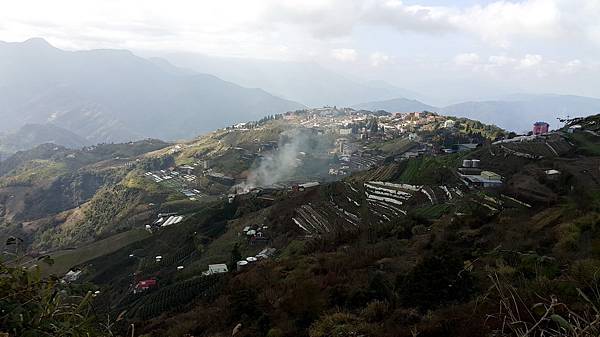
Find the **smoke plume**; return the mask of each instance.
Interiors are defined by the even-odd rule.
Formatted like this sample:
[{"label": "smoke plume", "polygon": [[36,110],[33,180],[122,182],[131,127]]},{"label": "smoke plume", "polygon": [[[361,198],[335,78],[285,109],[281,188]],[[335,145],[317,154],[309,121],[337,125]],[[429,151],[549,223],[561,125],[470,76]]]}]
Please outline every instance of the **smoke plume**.
[{"label": "smoke plume", "polygon": [[302,163],[303,156],[301,152],[310,154],[321,151],[327,151],[329,145],[324,137],[315,134],[314,130],[298,128],[282,132],[278,141],[278,149],[265,155],[256,168],[251,171],[245,183],[236,186],[236,190],[248,190],[254,187],[269,186],[288,180],[295,174],[297,169]]}]

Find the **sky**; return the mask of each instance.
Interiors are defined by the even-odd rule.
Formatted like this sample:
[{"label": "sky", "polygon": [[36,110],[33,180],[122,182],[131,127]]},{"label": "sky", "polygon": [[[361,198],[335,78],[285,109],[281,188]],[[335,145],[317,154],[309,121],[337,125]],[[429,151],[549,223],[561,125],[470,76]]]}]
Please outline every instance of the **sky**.
[{"label": "sky", "polygon": [[216,56],[228,56],[317,63],[350,76],[367,80],[384,80],[401,87],[430,95],[441,104],[461,99],[490,97],[517,92],[541,93],[548,92],[600,97],[600,0],[535,0],[507,1],[459,0],[455,1],[435,0],[175,0],[168,1],[147,0],[21,0],[0,2],[0,41],[20,41],[33,37],[42,37],[57,47],[71,50],[105,48],[129,49],[142,55],[159,55],[177,52],[190,52]]}]

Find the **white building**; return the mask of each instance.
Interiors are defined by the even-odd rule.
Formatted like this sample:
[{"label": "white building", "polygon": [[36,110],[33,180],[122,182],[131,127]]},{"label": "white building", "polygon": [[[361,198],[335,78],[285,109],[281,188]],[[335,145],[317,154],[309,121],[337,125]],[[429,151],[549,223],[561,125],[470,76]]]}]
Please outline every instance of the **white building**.
[{"label": "white building", "polygon": [[71,270],[70,270],[64,275],[63,280],[66,282],[73,282],[77,280],[81,275],[82,271],[80,270],[75,270],[77,271]]},{"label": "white building", "polygon": [[203,272],[203,275],[207,275],[205,276],[222,273],[226,273],[228,272],[228,268],[226,264],[210,264],[207,271]]},{"label": "white building", "polygon": [[449,128],[454,127],[455,121],[450,119],[449,119],[445,121],[443,125],[445,129],[446,128]]}]

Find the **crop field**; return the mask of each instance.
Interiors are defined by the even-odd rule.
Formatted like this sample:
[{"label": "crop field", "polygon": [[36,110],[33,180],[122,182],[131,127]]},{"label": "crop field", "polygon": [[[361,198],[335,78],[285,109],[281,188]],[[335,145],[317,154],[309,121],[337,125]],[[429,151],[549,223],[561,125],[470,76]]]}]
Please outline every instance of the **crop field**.
[{"label": "crop field", "polygon": [[108,254],[132,243],[144,239],[151,234],[145,230],[139,229],[132,229],[95,242],[72,250],[62,250],[49,254],[54,262],[49,266],[42,266],[42,270],[44,274],[50,274],[61,275],[65,273],[71,268],[75,266],[98,257]]},{"label": "crop field", "polygon": [[598,137],[589,133],[580,132],[574,133],[571,137],[579,146],[580,150],[586,153],[593,155],[600,155],[600,145],[598,142]]},{"label": "crop field", "polygon": [[385,142],[382,144],[375,144],[371,147],[378,148],[385,153],[396,154],[404,153],[417,145],[417,143],[411,141],[407,138],[398,138],[390,141]]},{"label": "crop field", "polygon": [[368,222],[367,218],[380,223],[389,222],[417,209],[420,216],[428,218],[438,218],[451,209],[454,202],[462,199],[465,192],[458,187],[451,186],[419,185],[401,184],[379,181],[369,181],[361,184],[346,182],[337,184],[328,197],[327,201],[307,203],[296,208],[292,221],[302,232],[312,235],[326,234],[341,230],[348,231],[358,229],[361,223]]}]

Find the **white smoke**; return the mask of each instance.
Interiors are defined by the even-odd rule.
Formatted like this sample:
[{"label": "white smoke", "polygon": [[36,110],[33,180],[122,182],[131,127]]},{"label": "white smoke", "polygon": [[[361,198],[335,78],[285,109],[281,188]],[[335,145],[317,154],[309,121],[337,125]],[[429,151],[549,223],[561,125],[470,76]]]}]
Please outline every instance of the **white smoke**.
[{"label": "white smoke", "polygon": [[251,172],[246,183],[253,186],[269,186],[279,182],[291,176],[295,171],[298,166],[298,158],[299,152],[307,147],[309,137],[298,129],[292,129],[281,134],[278,145],[278,150],[264,157],[257,168]]},{"label": "white smoke", "polygon": [[286,180],[293,176],[298,166],[301,165],[302,156],[301,152],[309,152],[315,149],[315,143],[318,144],[322,141],[318,136],[313,135],[305,130],[301,129],[291,129],[283,132],[280,136],[278,143],[278,149],[264,156],[256,168],[251,170],[246,182],[235,186],[235,191],[242,191],[246,192],[255,187],[271,186],[275,184]]}]

